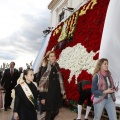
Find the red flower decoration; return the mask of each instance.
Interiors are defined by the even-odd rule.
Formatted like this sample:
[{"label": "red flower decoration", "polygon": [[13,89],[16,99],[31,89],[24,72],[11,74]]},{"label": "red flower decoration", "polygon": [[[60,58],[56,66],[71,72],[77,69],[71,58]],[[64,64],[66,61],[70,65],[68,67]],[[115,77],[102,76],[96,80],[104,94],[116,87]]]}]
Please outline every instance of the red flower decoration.
[{"label": "red flower decoration", "polygon": [[[95,52],[99,51],[100,47],[100,45],[102,34],[104,23],[105,18],[107,9],[109,2],[109,0],[97,0],[97,5],[96,3],[93,7],[93,9],[88,9],[86,13],[87,14],[81,15],[83,16],[78,16],[78,18],[76,22],[75,30],[72,37],[71,41],[67,43],[65,47],[69,47],[68,46],[72,47],[79,43],[81,43],[86,49],[88,53],[92,51]],[[70,70],[61,69],[62,73],[64,77],[64,82],[66,93],[68,99],[77,101],[79,96],[77,85],[75,83],[75,76],[74,76],[69,84],[68,79],[70,74]],[[62,22],[52,33],[50,39],[48,46],[46,51],[48,51],[52,49],[58,42],[57,41],[61,33],[60,30],[58,34],[55,34],[55,36],[53,36],[54,31],[61,26],[62,28],[63,24]],[[78,81],[85,80],[87,79],[88,80],[92,81],[92,75],[87,73],[84,69],[78,77]],[[55,49],[56,55],[58,59],[62,50],[58,49]],[[99,55],[100,54],[96,54],[93,58],[95,60],[97,60]],[[82,6],[78,11],[82,10],[84,6]],[[87,8],[87,5],[92,1],[90,1],[85,5]],[[67,30],[70,30],[70,27],[68,27]],[[69,18],[68,18],[69,20],[71,19]],[[73,17],[72,15],[71,17]]]}]

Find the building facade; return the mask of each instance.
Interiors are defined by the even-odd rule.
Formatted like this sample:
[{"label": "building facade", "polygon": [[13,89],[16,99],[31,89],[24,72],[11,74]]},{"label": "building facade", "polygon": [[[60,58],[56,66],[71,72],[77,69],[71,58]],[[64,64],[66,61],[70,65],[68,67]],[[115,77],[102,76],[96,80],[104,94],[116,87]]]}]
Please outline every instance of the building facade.
[{"label": "building facade", "polygon": [[[88,1],[89,0],[53,0],[49,3],[48,8],[50,11],[51,9],[51,27],[56,27],[61,21],[65,19],[80,7],[80,5],[81,5]],[[73,9],[75,10],[70,10]],[[69,6],[69,10],[68,8]]]}]

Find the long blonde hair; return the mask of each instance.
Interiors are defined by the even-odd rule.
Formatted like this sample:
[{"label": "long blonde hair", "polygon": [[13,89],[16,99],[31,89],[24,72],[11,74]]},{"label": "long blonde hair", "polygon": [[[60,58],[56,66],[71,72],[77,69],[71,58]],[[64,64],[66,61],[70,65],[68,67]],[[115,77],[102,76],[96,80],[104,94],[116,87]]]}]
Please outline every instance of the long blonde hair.
[{"label": "long blonde hair", "polygon": [[52,53],[56,54],[55,53],[54,51],[48,51],[42,61],[42,65],[45,66],[48,64],[48,59],[50,54]]},{"label": "long blonde hair", "polygon": [[[93,75],[95,75],[99,70],[100,72],[101,66],[105,60],[106,61],[108,62],[108,59],[104,58],[100,58],[102,59],[99,59],[94,70]],[[108,70],[108,72],[109,72],[109,71]]]}]

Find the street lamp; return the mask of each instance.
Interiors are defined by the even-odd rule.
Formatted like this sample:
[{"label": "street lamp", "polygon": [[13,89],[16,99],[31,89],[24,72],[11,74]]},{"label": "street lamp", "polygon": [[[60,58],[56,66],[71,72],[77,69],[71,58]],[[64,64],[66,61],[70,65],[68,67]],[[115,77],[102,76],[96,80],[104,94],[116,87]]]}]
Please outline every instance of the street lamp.
[{"label": "street lamp", "polygon": [[62,11],[66,10],[72,12],[74,11],[74,8],[68,7],[66,8],[62,8]]},{"label": "street lamp", "polygon": [[53,28],[54,27],[48,27],[48,29],[44,30],[43,33],[45,36],[51,32]]}]

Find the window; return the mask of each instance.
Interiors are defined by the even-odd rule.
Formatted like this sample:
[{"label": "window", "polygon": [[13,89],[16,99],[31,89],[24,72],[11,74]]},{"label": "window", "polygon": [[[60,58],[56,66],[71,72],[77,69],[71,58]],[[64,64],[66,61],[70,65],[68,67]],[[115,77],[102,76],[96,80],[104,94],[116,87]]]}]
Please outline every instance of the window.
[{"label": "window", "polygon": [[64,18],[64,12],[65,14],[64,10],[59,16],[59,22],[61,22]]}]

